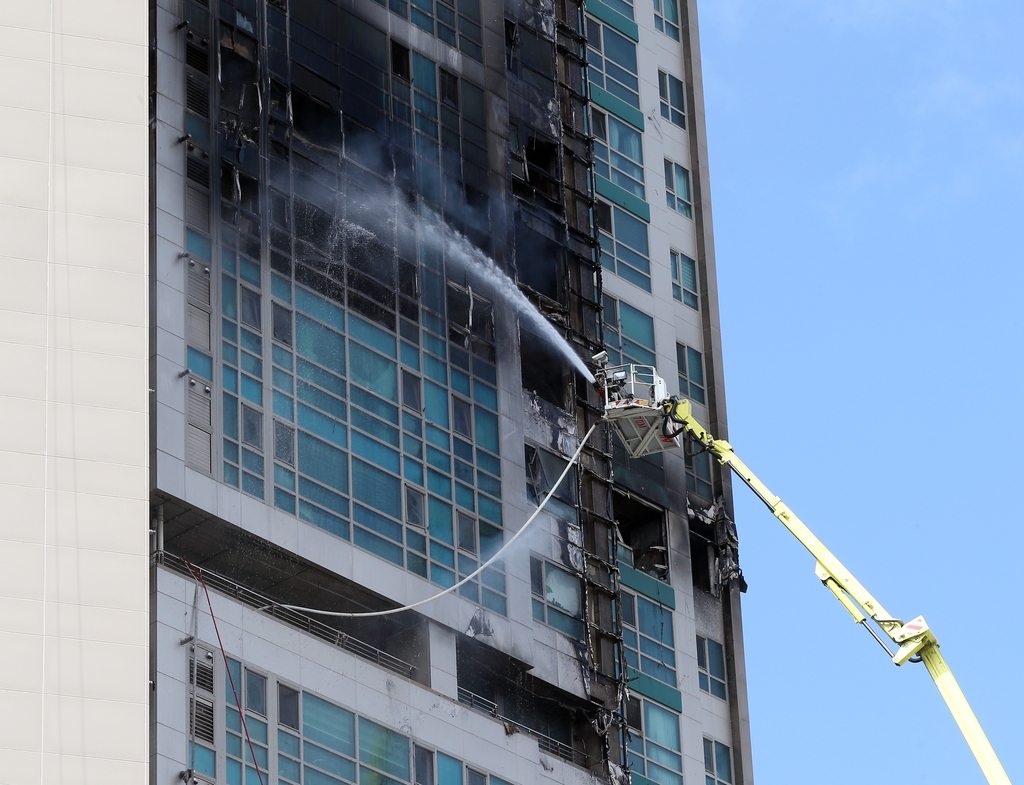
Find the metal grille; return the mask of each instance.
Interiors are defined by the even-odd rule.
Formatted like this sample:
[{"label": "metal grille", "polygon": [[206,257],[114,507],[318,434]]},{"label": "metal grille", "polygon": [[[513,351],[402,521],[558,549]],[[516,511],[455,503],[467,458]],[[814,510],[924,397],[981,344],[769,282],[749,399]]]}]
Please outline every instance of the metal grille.
[{"label": "metal grille", "polygon": [[189,423],[187,442],[187,465],[208,474],[212,472],[212,438],[211,434]]},{"label": "metal grille", "polygon": [[210,351],[210,333],[211,319],[210,314],[194,305],[188,304],[187,334],[188,344],[198,349]]},{"label": "metal grille", "polygon": [[188,404],[188,412],[189,420],[195,424],[210,427],[212,422],[212,408],[210,394],[204,391],[208,389],[202,382],[197,382],[196,387],[189,387]]},{"label": "metal grille", "polygon": [[215,735],[214,730],[214,707],[212,702],[200,697],[196,697],[191,700],[190,729],[195,738],[214,744]]},{"label": "metal grille", "polygon": [[[197,567],[209,588],[242,603],[265,613],[281,621],[400,675],[411,679],[415,670],[415,666],[308,616],[283,607],[270,599],[215,573]],[[192,574],[182,558],[166,552],[159,552],[154,555],[156,562],[180,574],[193,578]]]},{"label": "metal grille", "polygon": [[203,117],[208,117],[209,113],[209,96],[208,79],[190,73],[186,75],[186,106],[188,110]]},{"label": "metal grille", "polygon": [[[186,167],[188,179],[209,188],[210,174],[210,167],[208,161],[194,154],[188,154],[186,162]],[[207,156],[203,152],[202,156]]]},{"label": "metal grille", "polygon": [[207,72],[209,63],[208,53],[206,49],[190,41],[186,43],[186,64],[191,67],[203,72]]},{"label": "metal grille", "polygon": [[[186,202],[185,217],[188,224],[208,233],[211,229],[210,195],[205,192],[190,186],[186,192]],[[193,158],[189,157],[188,166],[191,172]]]},{"label": "metal grille", "polygon": [[208,268],[191,262],[189,269],[188,282],[188,296],[196,301],[206,305],[210,305],[210,277]]},{"label": "metal grille", "polygon": [[[191,669],[190,678],[197,688],[213,693],[214,689],[214,669],[212,663],[194,659],[191,662]],[[204,650],[197,650],[197,656],[201,651],[205,656],[210,654]]]}]

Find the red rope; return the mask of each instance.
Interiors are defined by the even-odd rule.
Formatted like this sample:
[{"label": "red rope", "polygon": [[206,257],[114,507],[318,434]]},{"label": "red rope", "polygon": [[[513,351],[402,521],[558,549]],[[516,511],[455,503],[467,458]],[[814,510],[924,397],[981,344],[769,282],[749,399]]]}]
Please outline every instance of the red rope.
[{"label": "red rope", "polygon": [[208,589],[198,569],[189,561],[185,559],[185,563],[203,588],[208,604],[218,642],[235,701],[241,720],[242,726],[258,777],[260,785],[264,785],[260,768],[254,750],[253,744],[249,735],[244,711],[243,711],[228,661],[227,655],[222,642]]}]

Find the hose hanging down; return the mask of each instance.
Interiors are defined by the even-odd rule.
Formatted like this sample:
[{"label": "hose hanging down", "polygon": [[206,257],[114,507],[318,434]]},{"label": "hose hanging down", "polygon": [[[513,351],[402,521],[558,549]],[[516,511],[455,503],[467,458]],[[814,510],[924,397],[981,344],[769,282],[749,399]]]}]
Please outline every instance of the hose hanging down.
[{"label": "hose hanging down", "polygon": [[354,618],[376,617],[396,614],[422,606],[456,590],[479,575],[484,570],[500,558],[529,528],[545,507],[567,475],[570,469],[578,460],[587,442],[597,426],[596,422],[588,431],[581,441],[578,448],[540,504],[523,525],[518,532],[489,559],[472,573],[448,588],[432,596],[405,606],[381,611],[361,612],[341,612],[316,609],[293,605],[282,605],[278,607],[296,611],[333,617]]}]

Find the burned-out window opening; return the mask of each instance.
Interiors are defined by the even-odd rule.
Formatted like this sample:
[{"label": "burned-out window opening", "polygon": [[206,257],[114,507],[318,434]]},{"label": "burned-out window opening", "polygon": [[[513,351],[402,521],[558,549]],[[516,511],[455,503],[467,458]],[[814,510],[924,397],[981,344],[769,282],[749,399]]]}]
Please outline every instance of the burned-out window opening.
[{"label": "burned-out window opening", "polygon": [[459,107],[459,80],[455,75],[442,69],[439,72],[439,96],[441,101],[457,110]]},{"label": "burned-out window opening", "polygon": [[523,389],[532,391],[540,398],[562,409],[566,409],[570,378],[572,372],[561,353],[551,346],[544,336],[530,330],[520,323],[520,359]]},{"label": "burned-out window opening", "polygon": [[630,566],[660,580],[668,581],[669,572],[667,535],[663,511],[647,504],[629,494],[617,491],[613,493],[613,514],[617,522],[624,547],[619,549],[620,556]]},{"label": "burned-out window opening", "polygon": [[588,753],[599,749],[600,743],[590,715],[591,706],[545,682],[530,676],[525,665],[490,647],[460,635],[457,639],[457,672],[459,699],[463,704],[538,737],[542,751],[584,766],[589,763]]},{"label": "burned-out window opening", "polygon": [[709,540],[691,529],[689,537],[690,554],[693,588],[709,593],[712,591],[712,580],[713,548]]},{"label": "burned-out window opening", "polygon": [[403,45],[392,39],[390,42],[391,66],[392,75],[408,82],[411,80],[410,50]]}]

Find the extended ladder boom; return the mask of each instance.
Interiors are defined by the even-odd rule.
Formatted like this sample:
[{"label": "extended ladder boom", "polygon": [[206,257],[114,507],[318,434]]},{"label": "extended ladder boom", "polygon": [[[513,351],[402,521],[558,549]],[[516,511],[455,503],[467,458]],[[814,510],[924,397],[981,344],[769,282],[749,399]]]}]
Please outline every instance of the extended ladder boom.
[{"label": "extended ladder boom", "polygon": [[[881,605],[778,496],[774,495],[739,458],[727,441],[716,439],[693,418],[690,401],[672,398],[662,404],[668,420],[677,427],[670,433],[664,433],[662,442],[675,441],[676,437],[684,434],[699,442],[724,465],[728,466],[745,482],[816,560],[816,574],[858,622],[864,626],[889,653],[897,666],[909,661],[923,661],[990,785],[1010,785],[1010,781],[978,721],[940,652],[938,642],[922,616],[905,623],[891,616]],[[871,618],[899,648],[894,655],[874,630],[865,621]]]}]

